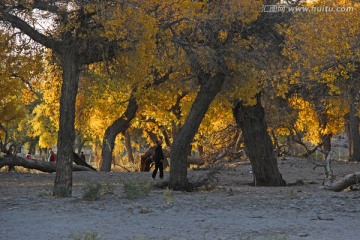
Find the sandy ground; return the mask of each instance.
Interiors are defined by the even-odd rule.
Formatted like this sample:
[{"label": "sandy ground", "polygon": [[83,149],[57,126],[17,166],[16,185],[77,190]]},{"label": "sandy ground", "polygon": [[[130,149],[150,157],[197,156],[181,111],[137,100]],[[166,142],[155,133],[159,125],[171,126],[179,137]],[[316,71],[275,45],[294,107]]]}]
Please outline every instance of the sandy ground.
[{"label": "sandy ground", "polygon": [[[323,168],[312,169],[314,165],[307,160],[293,158],[279,161],[279,169],[288,183],[301,182],[305,185],[281,187],[253,187],[248,184],[252,181],[252,176],[249,172],[249,163],[233,163],[221,170],[217,187],[211,191],[185,192],[175,192],[153,188],[148,196],[135,199],[127,199],[123,187],[126,181],[140,179],[151,181],[149,173],[112,173],[74,172],[73,197],[64,199],[54,198],[49,194],[56,174],[0,173],[0,239],[4,240],[17,239],[83,239],[91,233],[98,236],[91,239],[220,239],[360,239],[360,191],[347,191],[336,193],[321,189],[323,178]],[[87,201],[82,198],[85,185],[91,183],[111,183],[115,188],[112,194],[103,195],[98,201]],[[333,162],[333,169],[338,178],[355,171],[360,171],[360,164],[355,163]],[[189,170],[189,178],[195,178],[207,172]],[[165,178],[169,177],[167,172]]]}]

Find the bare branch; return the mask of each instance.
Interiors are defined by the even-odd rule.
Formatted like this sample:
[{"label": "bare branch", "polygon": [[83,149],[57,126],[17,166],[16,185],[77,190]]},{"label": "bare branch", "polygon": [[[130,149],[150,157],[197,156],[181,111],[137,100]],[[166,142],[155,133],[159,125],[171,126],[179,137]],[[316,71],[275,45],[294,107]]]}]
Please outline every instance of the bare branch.
[{"label": "bare branch", "polygon": [[52,49],[56,52],[60,52],[60,43],[57,41],[41,33],[27,23],[27,22],[20,18],[16,16],[9,13],[7,8],[2,4],[0,6],[0,21],[4,21],[10,23],[12,27],[17,28],[32,39],[37,42],[48,48]]}]

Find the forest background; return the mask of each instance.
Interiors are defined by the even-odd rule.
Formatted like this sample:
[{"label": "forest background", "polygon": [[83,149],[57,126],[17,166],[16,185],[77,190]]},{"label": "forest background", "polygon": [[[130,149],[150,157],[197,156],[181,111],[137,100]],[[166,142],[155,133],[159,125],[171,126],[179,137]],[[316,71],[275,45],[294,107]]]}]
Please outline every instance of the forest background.
[{"label": "forest background", "polygon": [[320,152],[326,157],[332,152],[331,140],[335,138],[348,138],[346,160],[360,161],[359,107],[360,86],[359,5],[358,1],[259,1],[163,1],[159,0],[103,1],[45,1],[40,0],[26,1],[1,0],[0,5],[1,38],[0,89],[0,145],[2,153],[2,166],[27,165],[15,156],[22,146],[31,154],[37,153],[44,159],[48,150],[57,147],[56,173],[53,196],[71,196],[74,152],[81,152],[85,146],[91,146],[93,166],[101,171],[122,170],[140,171],[140,155],[160,137],[169,149],[170,166],[169,187],[175,190],[189,189],[187,173],[188,163],[194,162],[209,165],[221,159],[239,159],[246,154],[252,165],[255,185],[281,186],[286,184],[278,169],[276,156],[294,155],[307,157]]}]

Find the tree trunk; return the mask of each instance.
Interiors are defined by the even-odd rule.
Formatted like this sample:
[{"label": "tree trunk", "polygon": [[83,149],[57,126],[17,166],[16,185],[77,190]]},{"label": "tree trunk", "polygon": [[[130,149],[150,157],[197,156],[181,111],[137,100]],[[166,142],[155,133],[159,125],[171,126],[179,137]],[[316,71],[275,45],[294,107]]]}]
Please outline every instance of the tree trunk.
[{"label": "tree trunk", "polygon": [[193,104],[189,114],[185,121],[184,125],[182,127],[173,142],[171,148],[171,163],[169,183],[169,187],[174,190],[188,190],[187,167],[187,154],[189,150],[190,145],[211,103],[221,89],[225,78],[223,74],[218,74],[210,78],[202,85],[201,84],[200,90]]},{"label": "tree trunk", "polygon": [[242,132],[238,127],[237,132],[237,136],[234,148],[234,152],[238,152],[240,149],[241,144],[243,141],[243,134]]},{"label": "tree trunk", "polygon": [[128,160],[129,162],[133,163],[135,162],[132,149],[131,141],[131,137],[129,131],[126,131],[125,136],[125,147],[127,152]]},{"label": "tree trunk", "polygon": [[354,95],[351,100],[353,101],[350,104],[350,110],[348,118],[348,125],[349,153],[349,160],[351,161],[355,161],[360,162],[360,145],[359,122],[359,118],[357,113],[356,102]]},{"label": "tree trunk", "polygon": [[164,129],[161,129],[162,133],[164,137],[164,139],[166,146],[170,148],[171,147],[171,143],[169,135],[166,129],[162,128]]},{"label": "tree trunk", "polygon": [[111,125],[106,129],[103,142],[102,149],[102,160],[101,164],[100,171],[104,172],[108,172],[111,170],[112,156],[113,151],[115,143],[116,136],[120,133],[125,134],[130,125],[131,120],[135,117],[138,107],[136,99],[134,95],[136,90],[133,90],[126,110],[124,114]]},{"label": "tree trunk", "polygon": [[272,142],[267,130],[267,126],[265,120],[265,114],[264,109],[261,104],[260,95],[259,93],[256,100],[256,105],[252,106],[245,106],[240,102],[235,105],[233,113],[236,121],[242,131],[244,140],[245,151],[251,163],[254,176],[254,184],[257,186],[283,186],[286,184],[282,177],[281,173],[279,172]]},{"label": "tree trunk", "polygon": [[57,197],[70,197],[72,193],[72,175],[73,153],[75,138],[74,122],[75,120],[75,106],[78,89],[78,85],[80,74],[80,67],[76,58],[72,52],[72,49],[67,49],[61,54],[62,73],[63,81],[61,90],[60,107],[60,114],[58,140],[58,147],[57,160],[56,162],[57,168],[54,187],[53,191],[53,195]]},{"label": "tree trunk", "polygon": [[[322,106],[318,109],[319,127],[324,133],[326,129],[328,122],[328,117],[326,111],[326,107],[324,106]],[[332,134],[327,133],[322,135],[322,144],[324,152],[324,159],[326,159],[327,155],[331,150],[331,142]]]},{"label": "tree trunk", "polygon": [[331,144],[331,140],[332,134],[325,134],[323,137],[323,149],[325,153],[324,156],[324,158],[325,160],[327,155],[326,154],[330,152],[332,149]]}]

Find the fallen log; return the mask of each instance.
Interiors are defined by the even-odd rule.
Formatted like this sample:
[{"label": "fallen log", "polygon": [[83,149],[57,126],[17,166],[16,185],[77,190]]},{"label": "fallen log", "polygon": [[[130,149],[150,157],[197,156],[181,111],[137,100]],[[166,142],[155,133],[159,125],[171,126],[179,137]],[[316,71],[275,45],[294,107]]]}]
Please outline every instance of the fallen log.
[{"label": "fallen log", "polygon": [[205,164],[205,160],[202,158],[201,157],[187,156],[187,162],[188,164],[192,164],[196,165],[201,166]]},{"label": "fallen log", "polygon": [[354,172],[356,173],[349,174],[347,175],[343,178],[337,181],[332,183],[328,183],[324,185],[324,188],[328,190],[338,192],[342,191],[347,188],[353,185],[360,183],[360,172]]},{"label": "fallen log", "polygon": [[[5,156],[0,158],[0,169],[5,166],[20,166],[28,169],[32,169],[39,170],[39,171],[51,173],[52,172],[56,172],[56,164],[51,162],[42,161],[31,159],[25,159],[21,157],[15,156]],[[86,171],[95,170],[88,167],[79,165],[73,165],[73,171]]]},{"label": "fallen log", "polygon": [[94,171],[98,171],[96,169],[84,161],[78,154],[74,153],[74,163],[78,164],[76,165],[84,166]]}]

